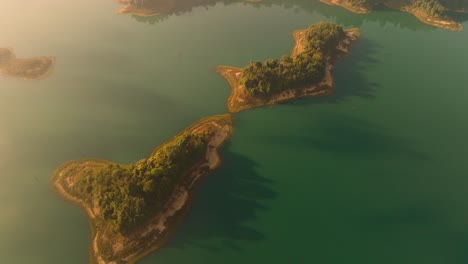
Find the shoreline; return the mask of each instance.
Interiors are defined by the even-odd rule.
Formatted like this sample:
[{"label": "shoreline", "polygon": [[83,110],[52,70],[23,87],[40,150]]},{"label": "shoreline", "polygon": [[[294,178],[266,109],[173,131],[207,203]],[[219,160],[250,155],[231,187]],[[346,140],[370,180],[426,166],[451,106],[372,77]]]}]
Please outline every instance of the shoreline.
[{"label": "shoreline", "polygon": [[[272,95],[269,99],[249,97],[245,93],[245,87],[239,83],[243,68],[234,67],[222,65],[216,68],[217,73],[226,79],[231,89],[231,93],[227,101],[228,111],[234,113],[248,109],[261,106],[272,105],[289,101],[304,97],[315,97],[329,95],[333,93],[335,88],[335,84],[333,79],[333,75],[335,60],[344,55],[349,53],[349,46],[359,38],[359,29],[349,29],[345,31],[345,37],[341,40],[336,49],[340,53],[336,57],[328,56],[326,58],[325,74],[322,81],[312,85],[304,87],[288,89]],[[297,30],[292,33],[296,44],[291,52],[292,56],[296,56],[303,51],[302,43],[303,35],[306,30]]]},{"label": "shoreline", "polygon": [[[79,207],[86,214],[89,227],[90,231],[90,238],[93,242],[96,234],[96,228],[94,223],[92,219],[94,219],[94,213],[92,213],[91,209],[85,206],[82,200],[72,195],[67,191],[65,189],[61,184],[58,184],[58,179],[57,172],[58,172],[65,167],[79,161],[70,161],[63,164],[58,168],[54,172],[51,179],[50,184],[51,189],[61,198],[66,202],[70,202]],[[90,264],[94,264],[98,263],[93,258],[93,243],[91,243],[88,248],[89,254],[89,258]],[[87,161],[101,162],[105,163],[104,166],[112,162],[106,160],[88,159]]]},{"label": "shoreline", "polygon": [[341,0],[321,0],[319,1],[323,3],[332,6],[339,6],[348,10],[354,13],[361,14],[367,14],[373,11],[363,7],[357,6],[352,5]]},{"label": "shoreline", "polygon": [[128,5],[121,8],[116,11],[116,14],[122,15],[127,14],[133,15],[141,17],[150,17],[157,16],[161,14],[160,12],[154,12],[150,9],[141,8],[137,8],[130,5]]},{"label": "shoreline", "polygon": [[[158,7],[137,7],[131,4],[130,4],[128,0],[116,0],[116,2],[120,4],[125,5],[117,10],[116,13],[121,15],[124,14],[128,14],[140,17],[152,17],[164,14],[169,14],[177,7],[174,5],[168,7],[166,6]],[[257,3],[263,2],[263,0],[241,0],[238,2]],[[160,10],[163,9],[167,9],[163,11]]]},{"label": "shoreline", "polygon": [[[132,264],[149,254],[162,247],[174,231],[178,223],[182,220],[199,181],[202,178],[221,165],[221,159],[219,153],[219,149],[228,138],[232,132],[232,123],[230,115],[221,115],[203,119],[183,130],[179,135],[188,132],[196,132],[198,130],[202,130],[207,126],[212,126],[216,127],[216,131],[209,141],[205,155],[205,161],[199,163],[190,169],[175,187],[171,194],[166,201],[163,209],[154,216],[147,220],[145,224],[125,235],[117,234],[118,238],[114,243],[110,243],[114,255],[121,253],[123,255],[112,261],[105,261],[101,256],[99,246],[99,240],[106,235],[106,227],[96,215],[95,208],[91,208],[85,204],[82,198],[74,196],[63,185],[66,180],[69,185],[73,185],[74,178],[80,174],[68,175],[62,175],[64,169],[77,164],[81,164],[95,166],[103,166],[114,163],[106,160],[92,160],[94,159],[71,161],[67,162],[60,166],[54,173],[51,179],[51,183],[53,190],[66,200],[78,205],[86,212],[90,225],[91,233],[90,258],[92,263],[102,264],[121,263],[127,263]],[[175,136],[165,142],[155,149],[150,156],[158,150],[177,136]],[[127,250],[129,252],[120,253]],[[104,227],[104,231],[100,230]]]},{"label": "shoreline", "polygon": [[[411,14],[417,18],[420,21],[428,25],[435,27],[453,31],[463,31],[463,25],[448,17],[436,17],[427,15],[426,13],[419,10],[410,6],[406,6],[399,3],[393,3],[385,1],[380,3],[391,9],[394,9]],[[339,6],[357,14],[366,14],[372,12],[372,10],[359,6],[355,6],[346,2],[342,0],[320,0],[320,2],[332,6]],[[450,11],[457,12],[465,13],[468,11],[464,9]]]},{"label": "shoreline", "polygon": [[404,7],[400,8],[401,11],[409,13],[413,15],[420,21],[428,25],[439,28],[457,32],[458,31],[462,31],[463,29],[463,25],[447,17],[435,17],[429,16],[423,12],[418,11],[420,10],[415,9],[411,9],[407,7]]}]

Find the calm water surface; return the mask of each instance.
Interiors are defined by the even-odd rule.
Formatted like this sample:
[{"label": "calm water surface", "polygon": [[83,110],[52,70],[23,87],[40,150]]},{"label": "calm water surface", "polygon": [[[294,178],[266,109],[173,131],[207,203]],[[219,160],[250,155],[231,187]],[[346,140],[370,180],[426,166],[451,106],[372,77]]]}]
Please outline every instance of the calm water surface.
[{"label": "calm water surface", "polygon": [[252,110],[235,115],[235,133],[223,152],[223,167],[204,181],[198,190],[189,213],[167,246],[143,260],[141,264],[296,263],[345,264],[468,264],[468,124],[467,53],[468,31],[454,33],[428,27],[407,14],[384,10],[363,16],[310,1],[293,1],[284,6],[272,1],[260,5],[232,4],[201,7],[157,20],[138,21],[130,16],[114,15],[117,5],[111,1],[7,1],[0,10],[0,47],[14,47],[19,57],[57,56],[56,70],[50,78],[40,81],[0,80],[0,257],[3,264],[86,264],[90,234],[86,217],[78,208],[60,199],[49,188],[49,177],[58,165],[68,160],[95,157],[126,163],[145,157],[158,145],[199,118],[226,112],[225,101],[229,93],[228,85],[212,71],[219,64],[242,66],[251,60],[262,60],[288,53],[294,44],[290,32],[322,20],[334,21],[347,27],[359,26],[363,37],[353,48],[353,54],[339,62],[335,73],[337,92],[332,97],[307,99],[288,104]]}]

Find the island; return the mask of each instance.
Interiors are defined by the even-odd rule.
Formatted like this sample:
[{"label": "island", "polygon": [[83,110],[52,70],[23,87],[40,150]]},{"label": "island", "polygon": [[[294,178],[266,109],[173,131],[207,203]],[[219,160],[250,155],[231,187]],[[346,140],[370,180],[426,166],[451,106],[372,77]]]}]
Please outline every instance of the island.
[{"label": "island", "polygon": [[43,79],[51,75],[53,71],[55,63],[55,57],[37,57],[20,59],[16,58],[15,51],[11,48],[0,48],[0,75],[6,78],[10,78],[26,80],[36,80]]},{"label": "island", "polygon": [[82,207],[88,215],[92,232],[92,244],[90,252],[92,263],[104,264],[119,263],[134,263],[139,259],[162,246],[183,216],[193,192],[200,179],[219,166],[221,161],[218,150],[229,137],[232,131],[232,122],[230,114],[203,118],[154,150],[148,158],[126,165],[95,159],[71,161],[60,166],[54,173],[51,180],[53,189],[66,199],[75,203]]},{"label": "island", "polygon": [[275,104],[307,96],[320,96],[332,94],[335,87],[332,75],[336,60],[349,53],[350,46],[360,37],[359,29],[351,29],[345,30],[336,24],[325,22],[321,22],[311,26],[307,29],[293,32],[295,46],[290,56],[285,55],[280,59],[270,59],[265,62],[251,62],[244,68],[239,68],[228,66],[218,66],[216,71],[227,80],[231,88],[231,94],[227,101],[229,112],[238,112],[255,107]]},{"label": "island", "polygon": [[429,25],[453,31],[460,31],[464,28],[461,24],[448,16],[446,12],[462,12],[466,13],[468,10],[468,1],[464,0],[319,0],[326,4],[340,6],[352,12],[362,14],[368,13],[375,9],[377,6],[382,5],[386,6],[392,9],[395,9],[410,13],[417,17],[421,21]]},{"label": "island", "polygon": [[[213,6],[220,2],[219,0],[118,0],[116,1],[124,6],[117,11],[118,14],[131,14],[135,16],[142,17],[149,17],[154,16],[171,14],[184,12],[189,11],[194,7],[199,6],[207,6],[211,5]],[[227,4],[228,3],[245,2],[256,3],[264,1],[262,0],[224,0],[223,3]]]}]

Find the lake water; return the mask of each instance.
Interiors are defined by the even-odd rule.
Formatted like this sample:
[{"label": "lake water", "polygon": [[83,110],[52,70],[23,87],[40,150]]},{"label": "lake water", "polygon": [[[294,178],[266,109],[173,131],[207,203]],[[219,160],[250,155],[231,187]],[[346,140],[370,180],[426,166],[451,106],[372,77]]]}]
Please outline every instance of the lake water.
[{"label": "lake water", "polygon": [[57,64],[53,76],[43,81],[0,80],[0,259],[3,264],[87,264],[90,235],[85,214],[75,206],[61,199],[50,189],[49,178],[56,167],[67,160],[95,157],[126,163],[146,157],[155,147],[200,118],[225,113],[229,87],[213,70],[219,64],[242,66],[251,60],[264,60],[290,52],[293,45],[291,32],[322,20],[333,21],[347,27],[360,27],[363,37],[352,49],[352,54],[339,62],[335,72],[337,90],[335,95],[324,98],[310,98],[286,104],[251,110],[234,115],[235,127],[233,137],[223,150],[223,166],[204,180],[197,191],[191,208],[175,235],[164,248],[141,260],[142,264],[318,263],[323,264],[468,264],[468,111],[467,30],[455,33],[426,26],[410,15],[395,11],[383,10],[367,15],[359,15],[312,1],[267,1],[263,4],[219,4],[199,7],[160,19],[140,21],[127,15],[115,15],[119,6],[111,1],[48,1],[5,1],[0,10],[0,47],[13,47],[19,57],[57,56]]}]

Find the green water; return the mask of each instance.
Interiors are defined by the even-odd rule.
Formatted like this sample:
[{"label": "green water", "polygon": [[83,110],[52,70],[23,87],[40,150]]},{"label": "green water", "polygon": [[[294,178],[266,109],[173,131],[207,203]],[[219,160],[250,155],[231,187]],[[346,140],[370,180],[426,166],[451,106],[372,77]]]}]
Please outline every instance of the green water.
[{"label": "green water", "polygon": [[95,157],[126,163],[145,157],[156,146],[199,118],[226,112],[225,101],[229,93],[228,85],[212,71],[219,64],[242,66],[251,60],[262,60],[289,52],[293,44],[290,32],[321,20],[334,21],[348,27],[359,26],[363,37],[353,48],[353,53],[338,63],[335,74],[337,94],[326,98],[311,98],[282,105],[257,109],[236,114],[234,135],[223,151],[223,167],[205,179],[197,192],[191,208],[175,235],[164,248],[142,260],[141,264],[296,263],[345,264],[468,264],[468,120],[468,73],[466,69],[468,32],[455,33],[428,27],[407,14],[384,10],[363,16],[311,1],[292,1],[288,5],[268,4],[255,5],[237,4],[195,7],[192,11],[170,16],[152,24],[139,22],[130,16],[115,15],[116,4],[111,1],[7,1],[0,10],[0,47],[15,47],[18,57],[57,56],[57,64],[53,76],[41,81],[0,80],[0,263],[17,264],[86,264],[90,235],[85,214],[52,192],[47,182],[55,167],[68,160]]}]

